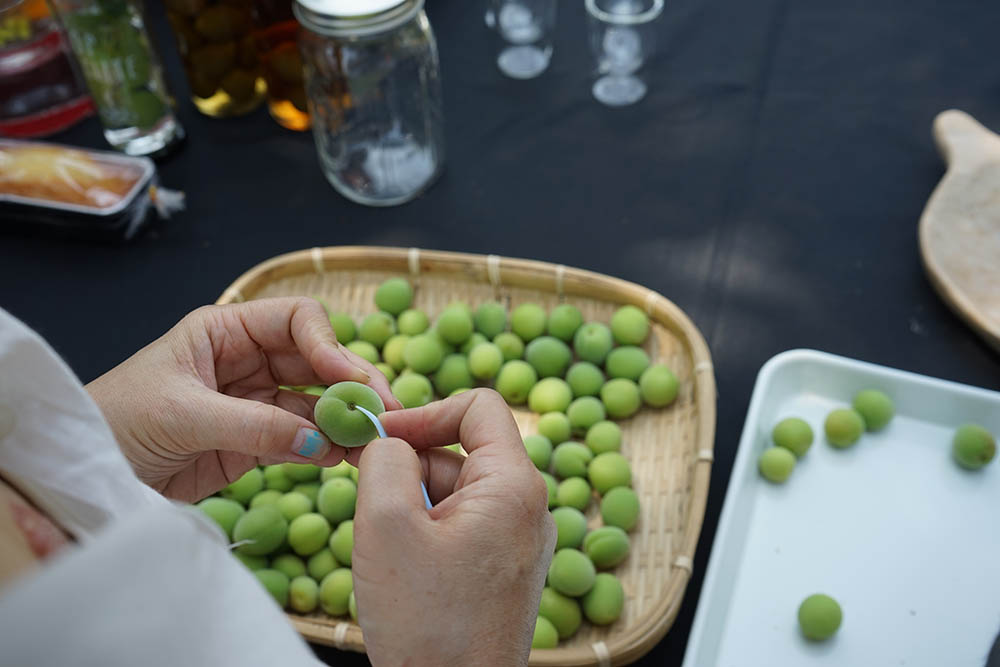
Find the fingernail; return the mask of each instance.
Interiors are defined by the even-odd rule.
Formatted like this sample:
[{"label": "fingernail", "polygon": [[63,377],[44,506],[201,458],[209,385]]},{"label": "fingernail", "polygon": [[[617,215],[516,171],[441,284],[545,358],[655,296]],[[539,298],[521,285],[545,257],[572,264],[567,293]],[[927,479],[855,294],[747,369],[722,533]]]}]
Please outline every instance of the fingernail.
[{"label": "fingernail", "polygon": [[357,366],[349,362],[350,357],[346,354],[348,349],[338,341],[337,346],[353,369],[350,379],[351,380],[365,384],[369,383],[371,379],[370,375],[364,370]]},{"label": "fingernail", "polygon": [[318,460],[322,459],[330,451],[331,443],[323,434],[318,431],[307,428],[300,428],[297,433],[292,445],[292,451],[297,454],[311,459]]}]

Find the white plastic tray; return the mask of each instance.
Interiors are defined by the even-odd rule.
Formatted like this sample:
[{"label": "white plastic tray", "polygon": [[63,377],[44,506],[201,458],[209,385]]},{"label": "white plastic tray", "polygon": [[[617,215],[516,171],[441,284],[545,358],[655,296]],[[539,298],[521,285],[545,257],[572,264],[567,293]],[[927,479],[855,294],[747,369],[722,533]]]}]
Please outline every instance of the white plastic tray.
[{"label": "white plastic tray", "polygon": [[[951,460],[950,443],[955,427],[966,422],[978,422],[995,434],[1000,433],[1000,393],[988,391],[809,350],[794,350],[777,355],[761,369],[754,389],[686,653],[684,667],[799,667],[804,665],[940,667],[983,666],[1000,627],[1000,461],[975,472],[963,470]],[[849,404],[855,392],[864,388],[879,388],[895,399],[897,415],[881,433],[867,433],[851,448],[837,451],[824,440],[822,425],[829,410]],[[786,416],[800,416],[810,423],[817,438],[784,485],[771,484],[758,475],[757,458],[770,441],[772,425]],[[845,616],[838,635],[826,642],[811,642],[800,636],[796,613],[802,599],[820,591],[839,600]]]}]

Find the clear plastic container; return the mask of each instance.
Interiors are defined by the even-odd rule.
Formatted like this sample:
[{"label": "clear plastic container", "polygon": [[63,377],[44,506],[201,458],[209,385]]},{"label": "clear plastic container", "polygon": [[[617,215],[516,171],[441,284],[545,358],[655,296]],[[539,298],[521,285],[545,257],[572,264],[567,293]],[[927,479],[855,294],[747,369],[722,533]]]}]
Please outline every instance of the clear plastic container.
[{"label": "clear plastic container", "polygon": [[392,206],[410,201],[431,185],[442,171],[444,159],[443,120],[438,55],[432,30],[423,9],[423,0],[297,0],[293,10],[302,27],[299,40],[305,71],[306,90],[318,153],[323,172],[337,191],[357,203],[374,206]]}]

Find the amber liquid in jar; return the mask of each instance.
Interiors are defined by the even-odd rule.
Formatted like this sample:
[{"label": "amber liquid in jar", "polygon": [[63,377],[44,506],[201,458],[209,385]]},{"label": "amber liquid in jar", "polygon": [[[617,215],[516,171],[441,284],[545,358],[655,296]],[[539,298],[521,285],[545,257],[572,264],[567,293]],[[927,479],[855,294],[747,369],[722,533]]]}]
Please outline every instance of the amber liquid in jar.
[{"label": "amber liquid in jar", "polygon": [[194,104],[205,115],[219,117],[243,115],[257,108],[262,102],[266,93],[266,85],[258,62],[251,5],[247,0],[165,0],[167,13],[186,72]]},{"label": "amber liquid in jar", "polygon": [[260,62],[268,86],[268,105],[271,116],[283,127],[299,131],[308,129],[310,125],[304,82],[303,67],[297,43],[298,23],[292,14],[292,0],[257,0],[255,4],[256,40]]}]

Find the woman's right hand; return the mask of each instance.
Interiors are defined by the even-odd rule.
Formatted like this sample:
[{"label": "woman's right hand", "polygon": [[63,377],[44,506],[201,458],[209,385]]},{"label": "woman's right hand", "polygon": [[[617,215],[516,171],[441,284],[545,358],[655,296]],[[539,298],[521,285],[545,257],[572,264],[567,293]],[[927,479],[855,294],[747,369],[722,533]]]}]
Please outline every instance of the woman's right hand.
[{"label": "woman's right hand", "polygon": [[[394,411],[381,416],[390,438],[370,442],[360,455],[360,478],[354,529],[353,571],[359,619],[369,657],[374,665],[526,665],[542,589],[557,535],[547,507],[547,487],[526,453],[516,424],[504,400],[492,390],[478,389],[417,409]],[[426,511],[419,485],[425,479],[434,507]],[[461,441],[469,457],[439,447]]]}]

